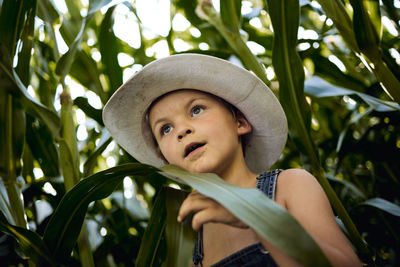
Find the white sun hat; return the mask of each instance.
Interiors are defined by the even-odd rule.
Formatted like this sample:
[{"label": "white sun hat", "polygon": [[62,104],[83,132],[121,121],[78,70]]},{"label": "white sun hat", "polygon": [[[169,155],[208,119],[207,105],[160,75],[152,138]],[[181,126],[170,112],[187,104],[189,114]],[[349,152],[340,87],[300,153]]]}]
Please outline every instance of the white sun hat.
[{"label": "white sun hat", "polygon": [[121,86],[112,96],[106,104],[103,111],[103,120],[106,127],[114,138],[116,142],[138,161],[158,167],[166,165],[166,163],[157,151],[146,116],[149,107],[154,100],[169,92],[181,89],[195,89],[215,95],[230,103],[243,113],[252,126],[252,131],[246,140],[245,159],[248,167],[254,172],[258,173],[268,170],[278,159],[285,145],[287,137],[287,122],[285,114],[279,102],[271,90],[260,79],[250,72],[225,60],[210,56],[195,54],[179,54],[160,59],[150,63]]}]

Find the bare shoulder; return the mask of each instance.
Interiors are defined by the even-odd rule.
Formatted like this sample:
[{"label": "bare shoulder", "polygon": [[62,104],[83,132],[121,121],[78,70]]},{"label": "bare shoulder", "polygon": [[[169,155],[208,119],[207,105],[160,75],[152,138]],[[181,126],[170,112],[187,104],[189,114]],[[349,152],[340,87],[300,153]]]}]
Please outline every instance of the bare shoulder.
[{"label": "bare shoulder", "polygon": [[283,170],[279,175],[279,180],[283,183],[289,185],[295,183],[300,183],[304,182],[309,183],[316,182],[316,178],[310,173],[307,171],[303,169],[294,168],[292,169]]},{"label": "bare shoulder", "polygon": [[289,209],[291,203],[298,203],[299,199],[305,199],[307,202],[307,198],[311,196],[318,198],[326,198],[325,193],[316,179],[312,174],[307,171],[303,169],[288,169],[281,172],[277,181],[276,198],[277,202],[284,203],[285,208]]},{"label": "bare shoulder", "polygon": [[360,266],[360,263],[347,240],[336,222],[335,217],[326,194],[315,177],[307,171],[300,169],[289,169],[281,172],[277,181],[276,196],[276,201],[287,209],[289,213],[293,215],[318,243],[332,262],[334,266]]}]

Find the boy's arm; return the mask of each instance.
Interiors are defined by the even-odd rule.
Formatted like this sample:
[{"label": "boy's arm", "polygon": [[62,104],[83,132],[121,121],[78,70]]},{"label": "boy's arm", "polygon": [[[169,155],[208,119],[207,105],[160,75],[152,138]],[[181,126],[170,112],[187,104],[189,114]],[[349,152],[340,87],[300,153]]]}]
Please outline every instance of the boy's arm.
[{"label": "boy's arm", "polygon": [[[315,240],[323,251],[333,266],[361,266],[360,262],[346,238],[339,227],[336,221],[329,202],[323,190],[317,181],[311,174],[304,170],[298,169],[291,169],[280,172],[276,192],[276,201],[282,205],[291,213]],[[259,239],[271,254],[271,255],[280,266],[299,266],[296,262],[266,240],[257,234],[256,234]]]}]

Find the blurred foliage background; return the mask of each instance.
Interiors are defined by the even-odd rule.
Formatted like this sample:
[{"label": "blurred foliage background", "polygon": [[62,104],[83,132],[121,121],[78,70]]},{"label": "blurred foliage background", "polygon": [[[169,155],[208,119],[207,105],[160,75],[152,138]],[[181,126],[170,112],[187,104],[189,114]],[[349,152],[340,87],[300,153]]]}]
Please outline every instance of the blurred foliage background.
[{"label": "blurred foliage background", "polygon": [[[284,168],[301,167],[311,170],[323,186],[347,231],[354,222],[355,228],[347,232],[363,261],[370,266],[400,266],[400,260],[400,163],[400,52],[400,1],[354,0],[301,0],[264,1],[258,0],[228,1],[156,0],[150,1],[62,0],[0,0],[0,209],[0,260],[2,264],[32,266],[42,261],[58,233],[48,225],[63,196],[85,177],[135,160],[116,145],[104,127],[101,115],[102,107],[117,88],[132,75],[153,60],[173,54],[187,52],[207,54],[230,60],[253,71],[278,95],[289,119],[290,136],[282,156],[274,167]],[[85,219],[80,236],[66,242],[66,256],[46,260],[76,266],[140,266],[137,260],[140,246],[147,241],[143,237],[152,211],[156,206],[154,200],[166,183],[175,188],[179,187],[160,175],[144,171],[134,174],[120,172],[121,182],[115,183],[110,192],[96,201],[88,201],[88,209],[81,214]],[[156,267],[167,257],[161,241],[157,258],[152,262]],[[72,224],[78,234],[82,223]],[[65,211],[61,218],[69,218]]]}]

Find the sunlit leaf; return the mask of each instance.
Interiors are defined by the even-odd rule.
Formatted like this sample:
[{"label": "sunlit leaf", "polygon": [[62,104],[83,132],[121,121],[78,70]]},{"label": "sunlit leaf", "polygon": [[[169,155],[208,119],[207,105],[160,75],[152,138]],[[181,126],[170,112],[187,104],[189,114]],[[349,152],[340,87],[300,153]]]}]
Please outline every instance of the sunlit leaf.
[{"label": "sunlit leaf", "polygon": [[299,5],[298,1],[292,0],[285,0],[283,1],[268,1],[268,6],[271,19],[274,29],[274,37],[273,54],[272,58],[275,72],[279,81],[279,91],[280,101],[285,111],[288,121],[290,135],[303,154],[307,156],[316,168],[319,164],[319,160],[309,133],[311,117],[310,108],[306,102],[303,89],[304,87],[304,73],[302,63],[296,50],[297,38],[297,33],[299,22]]},{"label": "sunlit leaf", "polygon": [[28,93],[26,88],[19,78],[15,71],[11,66],[11,62],[9,57],[6,53],[5,49],[0,44],[0,82],[10,91],[12,87],[13,92],[20,97],[20,101],[25,111],[34,117],[39,118],[49,129],[52,133],[53,137],[55,138],[59,136],[60,119],[55,113],[37,101]]},{"label": "sunlit leaf", "polygon": [[88,15],[91,15],[98,11],[104,7],[108,6],[109,7],[127,1],[125,0],[90,0],[89,2],[89,6]]},{"label": "sunlit leaf", "polygon": [[85,87],[89,89],[98,95],[103,103],[107,101],[109,97],[104,91],[102,84],[100,80],[101,72],[97,66],[97,62],[84,51],[82,50],[77,52],[77,55],[74,61],[70,70],[69,75],[75,78],[81,84]]},{"label": "sunlit leaf", "polygon": [[364,5],[364,1],[354,0],[350,0],[354,12],[353,17],[353,26],[357,42],[360,49],[368,58],[372,63],[373,68],[372,69],[377,78],[383,85],[386,89],[388,93],[396,102],[400,104],[400,82],[398,78],[394,76],[394,75],[382,59],[379,44],[379,37],[372,22],[369,14]]},{"label": "sunlit leaf", "polygon": [[[237,32],[239,30],[240,26],[239,26],[241,18],[241,0],[221,0],[220,3],[220,10],[222,23],[231,31],[233,32]],[[235,14],[235,16],[232,15]]]},{"label": "sunlit leaf", "polygon": [[344,39],[350,46],[354,51],[359,51],[353,29],[351,20],[347,13],[342,1],[338,0],[318,0],[318,1],[327,15],[332,20]]},{"label": "sunlit leaf", "polygon": [[98,124],[103,126],[104,124],[102,118],[102,110],[96,109],[92,107],[89,103],[87,98],[82,97],[78,97],[74,99],[74,105],[75,105],[81,109],[85,114],[87,116],[95,120]]},{"label": "sunlit leaf", "polygon": [[107,73],[109,80],[110,88],[109,92],[112,93],[122,84],[122,69],[118,63],[118,51],[120,50],[118,46],[118,41],[116,37],[113,32],[114,14],[115,7],[108,8],[108,10],[102,22],[100,29],[99,42],[100,46],[100,50],[102,61],[105,67],[105,72]]},{"label": "sunlit leaf", "polygon": [[331,62],[328,58],[324,57],[318,53],[312,53],[309,57],[313,60],[314,66],[314,76],[316,75],[324,79],[330,83],[342,87],[349,88],[356,91],[363,92],[365,91],[366,85],[363,83],[367,83],[354,77],[348,74],[341,71],[335,64]]}]

